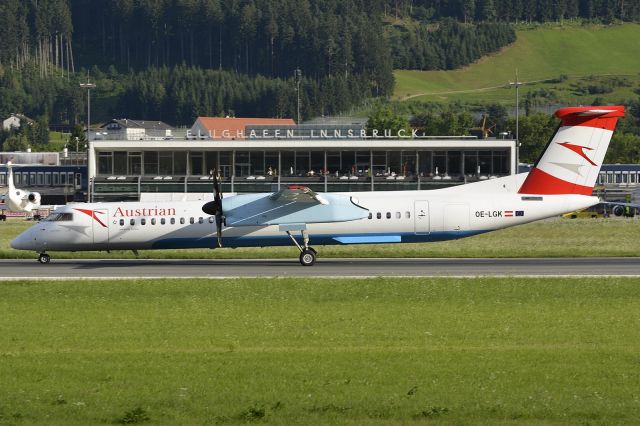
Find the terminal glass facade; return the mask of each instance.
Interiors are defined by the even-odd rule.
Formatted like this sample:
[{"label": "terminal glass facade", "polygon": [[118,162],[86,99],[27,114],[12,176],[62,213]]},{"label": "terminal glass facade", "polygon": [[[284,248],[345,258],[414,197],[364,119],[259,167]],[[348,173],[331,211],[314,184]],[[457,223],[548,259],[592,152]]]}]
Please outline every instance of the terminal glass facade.
[{"label": "terminal glass facade", "polygon": [[419,177],[448,176],[453,178],[470,177],[477,175],[505,175],[510,173],[508,150],[494,150],[461,151],[457,150],[435,151],[424,150],[376,151],[268,151],[264,150],[252,151],[226,151],[210,152],[196,151],[192,152],[176,151],[141,151],[137,152],[115,151],[99,152],[97,162],[97,176],[119,175],[124,176],[208,176],[210,170],[221,170],[224,177],[246,178],[252,176],[265,176],[306,177],[326,174],[337,177],[346,176],[388,176]]},{"label": "terminal glass facade", "polygon": [[100,150],[95,152],[95,177],[93,181],[93,200],[115,200],[120,193],[120,199],[134,199],[142,192],[211,192],[210,170],[219,170],[224,191],[243,193],[276,191],[284,185],[304,185],[320,192],[430,189],[511,174],[511,147],[490,147],[478,149],[430,149],[426,147],[407,149],[337,149],[329,147],[322,149],[289,148],[285,149],[250,149],[245,146],[241,149],[222,149],[158,150],[148,149],[126,150]]}]

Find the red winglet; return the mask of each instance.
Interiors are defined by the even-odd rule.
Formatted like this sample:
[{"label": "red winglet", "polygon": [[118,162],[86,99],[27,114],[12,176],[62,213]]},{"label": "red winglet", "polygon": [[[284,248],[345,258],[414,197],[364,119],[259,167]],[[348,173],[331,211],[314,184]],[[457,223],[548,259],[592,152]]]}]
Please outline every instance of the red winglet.
[{"label": "red winglet", "polygon": [[618,118],[624,116],[625,106],[594,106],[592,107],[575,107],[563,108],[556,111],[555,115],[562,120],[562,126],[583,126],[601,128],[614,131]]}]

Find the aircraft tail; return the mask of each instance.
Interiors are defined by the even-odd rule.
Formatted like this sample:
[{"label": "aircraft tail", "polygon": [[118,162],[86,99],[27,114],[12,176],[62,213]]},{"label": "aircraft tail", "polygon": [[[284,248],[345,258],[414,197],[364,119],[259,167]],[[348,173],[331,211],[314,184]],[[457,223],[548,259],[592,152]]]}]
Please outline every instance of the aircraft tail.
[{"label": "aircraft tail", "polygon": [[9,160],[6,165],[7,169],[7,181],[8,193],[11,194],[14,192],[15,188],[13,177],[12,163]]},{"label": "aircraft tail", "polygon": [[563,121],[537,162],[529,173],[519,190],[520,194],[572,194],[591,195],[614,130],[619,118],[624,116],[624,106],[595,106],[591,107],[576,107],[564,108],[556,111],[555,115]]}]

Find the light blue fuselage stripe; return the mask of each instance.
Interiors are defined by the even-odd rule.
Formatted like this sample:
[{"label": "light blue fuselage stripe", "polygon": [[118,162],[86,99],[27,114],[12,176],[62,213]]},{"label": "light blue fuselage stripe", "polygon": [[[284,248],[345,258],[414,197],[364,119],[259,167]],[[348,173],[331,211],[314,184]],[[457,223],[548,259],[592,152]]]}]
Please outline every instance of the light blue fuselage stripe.
[{"label": "light blue fuselage stripe", "polygon": [[[310,235],[310,245],[369,244],[400,243],[412,243],[446,241],[458,239],[484,233],[489,231],[460,231],[438,232],[421,235],[413,233],[350,234],[330,235]],[[279,246],[288,246],[293,244],[290,238],[286,235],[268,236],[253,237],[249,236],[239,237],[222,237],[222,247],[256,247]],[[217,248],[217,237],[208,237],[206,238],[174,238],[158,240],[153,243],[152,248],[157,249],[202,248]],[[297,240],[301,243],[301,237],[297,236]]]}]

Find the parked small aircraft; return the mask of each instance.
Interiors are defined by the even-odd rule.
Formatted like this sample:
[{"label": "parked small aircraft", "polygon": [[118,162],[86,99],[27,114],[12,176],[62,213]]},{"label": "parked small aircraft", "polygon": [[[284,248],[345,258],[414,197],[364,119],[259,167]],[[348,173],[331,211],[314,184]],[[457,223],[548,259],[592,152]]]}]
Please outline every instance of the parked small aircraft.
[{"label": "parked small aircraft", "polygon": [[49,263],[49,251],[125,250],[272,246],[294,244],[300,251],[300,264],[307,266],[314,264],[317,253],[309,244],[311,239],[320,245],[339,244],[409,243],[457,239],[546,218],[589,207],[601,201],[591,194],[618,119],[624,115],[623,106],[566,107],[555,112],[561,123],[531,172],[431,191],[407,191],[343,193],[316,193],[303,186],[291,186],[274,193],[238,195],[223,198],[217,176],[213,175],[214,199],[209,202],[151,203],[129,202],[68,205],[58,209],[44,221],[27,230],[10,243],[14,249],[37,251],[40,263]]},{"label": "parked small aircraft", "polygon": [[21,189],[15,188],[13,174],[13,166],[11,162],[6,163],[8,175],[7,178],[7,189],[2,197],[4,200],[8,211],[15,212],[30,212],[36,209],[40,206],[41,197],[38,192],[31,192]]}]

